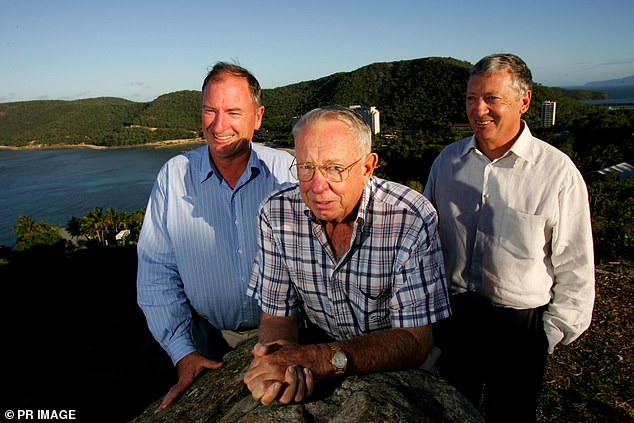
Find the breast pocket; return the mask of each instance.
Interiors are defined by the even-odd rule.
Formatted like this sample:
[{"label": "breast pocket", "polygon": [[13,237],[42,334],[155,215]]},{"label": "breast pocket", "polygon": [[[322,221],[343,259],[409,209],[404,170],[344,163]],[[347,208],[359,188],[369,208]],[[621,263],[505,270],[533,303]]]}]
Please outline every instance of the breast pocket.
[{"label": "breast pocket", "polygon": [[389,304],[391,293],[390,287],[380,286],[361,286],[357,285],[354,294],[353,303],[358,306],[358,314],[359,321],[363,321],[365,326],[365,332],[380,328],[389,327],[390,323],[389,318]]},{"label": "breast pocket", "polygon": [[546,228],[547,220],[544,216],[532,215],[511,209],[507,209],[506,215],[504,221],[504,228],[501,234],[500,244],[505,249],[518,258],[533,259],[544,255],[545,248],[548,237]]}]

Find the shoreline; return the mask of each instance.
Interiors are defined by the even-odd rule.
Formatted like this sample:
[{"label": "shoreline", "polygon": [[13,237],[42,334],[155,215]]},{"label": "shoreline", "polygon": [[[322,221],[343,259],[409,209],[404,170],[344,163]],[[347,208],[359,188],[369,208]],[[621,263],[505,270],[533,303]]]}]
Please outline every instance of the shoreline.
[{"label": "shoreline", "polygon": [[148,143],[140,144],[117,146],[103,146],[83,143],[75,144],[50,144],[31,142],[24,146],[12,146],[0,145],[0,150],[20,151],[25,150],[40,150],[63,149],[88,149],[97,150],[114,149],[137,148],[164,148],[181,145],[192,144],[205,144],[205,140],[202,138],[192,138],[190,139],[180,139],[157,141]]}]

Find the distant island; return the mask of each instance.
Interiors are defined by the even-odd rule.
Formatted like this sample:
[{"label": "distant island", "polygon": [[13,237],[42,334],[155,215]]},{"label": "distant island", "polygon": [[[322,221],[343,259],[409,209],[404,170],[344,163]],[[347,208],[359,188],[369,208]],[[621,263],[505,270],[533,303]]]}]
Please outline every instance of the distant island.
[{"label": "distant island", "polygon": [[634,87],[634,75],[622,78],[600,81],[593,81],[585,84],[584,86],[593,87],[606,87],[627,86]]}]

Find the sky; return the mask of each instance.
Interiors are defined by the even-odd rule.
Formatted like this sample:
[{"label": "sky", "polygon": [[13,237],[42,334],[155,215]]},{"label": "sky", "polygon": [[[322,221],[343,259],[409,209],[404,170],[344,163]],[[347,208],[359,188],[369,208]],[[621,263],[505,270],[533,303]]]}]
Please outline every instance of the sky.
[{"label": "sky", "polygon": [[194,0],[190,1],[84,0],[0,0],[0,102],[54,99],[69,100],[109,96],[144,102],[173,91],[198,90],[209,68],[218,61],[235,62],[251,70],[264,88],[273,88],[324,77],[339,72],[349,72],[374,63],[433,57],[450,57],[472,63],[489,54],[510,52],[519,55],[530,67],[535,82],[548,86],[577,86],[593,81],[623,78],[634,74],[634,0],[543,0],[498,2],[411,0]]}]

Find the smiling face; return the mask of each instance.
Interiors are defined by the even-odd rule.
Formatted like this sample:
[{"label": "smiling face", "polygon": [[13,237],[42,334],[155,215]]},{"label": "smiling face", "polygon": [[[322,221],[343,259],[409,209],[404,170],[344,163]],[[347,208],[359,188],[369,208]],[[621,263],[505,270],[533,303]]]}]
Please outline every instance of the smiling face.
[{"label": "smiling face", "polygon": [[255,104],[246,79],[228,73],[218,80],[209,82],[203,91],[202,112],[202,126],[204,135],[207,141],[212,159],[228,159],[239,155],[248,153],[254,132],[261,125],[264,107]]},{"label": "smiling face", "polygon": [[355,217],[358,204],[362,195],[364,187],[372,175],[377,159],[376,154],[363,155],[354,140],[352,132],[346,124],[338,120],[330,119],[320,119],[305,125],[296,136],[296,163],[327,164],[339,164],[345,167],[364,157],[358,163],[350,168],[348,179],[341,182],[329,182],[319,170],[315,170],[313,178],[309,181],[300,182],[300,189],[303,200],[317,218],[323,221],[339,223]]},{"label": "smiling face", "polygon": [[467,90],[466,103],[466,112],[479,147],[487,151],[504,148],[508,150],[519,134],[521,129],[521,117],[529,108],[532,93],[529,89],[518,99],[518,90],[513,84],[512,76],[507,70],[487,75],[474,75],[470,78]]}]

